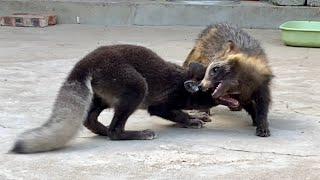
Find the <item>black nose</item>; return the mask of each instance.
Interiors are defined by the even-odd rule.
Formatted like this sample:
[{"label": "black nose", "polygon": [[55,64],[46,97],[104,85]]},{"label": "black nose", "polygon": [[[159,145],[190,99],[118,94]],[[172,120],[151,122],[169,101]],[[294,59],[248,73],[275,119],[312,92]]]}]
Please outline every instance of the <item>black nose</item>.
[{"label": "black nose", "polygon": [[185,82],[184,85],[185,88],[188,92],[193,93],[198,92],[200,90],[199,85],[199,83],[195,81],[191,80],[189,80]]},{"label": "black nose", "polygon": [[199,90],[203,91],[201,92],[206,92],[208,90],[201,81],[198,86]]}]

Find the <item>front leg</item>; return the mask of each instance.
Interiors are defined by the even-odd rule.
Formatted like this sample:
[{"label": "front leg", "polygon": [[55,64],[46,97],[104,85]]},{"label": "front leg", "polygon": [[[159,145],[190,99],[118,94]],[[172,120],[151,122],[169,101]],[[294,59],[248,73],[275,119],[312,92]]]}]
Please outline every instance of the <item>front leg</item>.
[{"label": "front leg", "polygon": [[256,108],[257,112],[256,123],[257,126],[256,131],[256,135],[262,137],[266,137],[270,136],[269,124],[267,118],[269,109],[270,99],[270,90],[268,86],[266,85],[264,85],[258,90],[254,97],[255,97],[254,100],[256,104]]},{"label": "front leg", "polygon": [[252,120],[252,124],[253,126],[257,126],[256,117],[257,119],[257,109],[256,105],[254,101],[251,101],[251,102],[245,105],[244,104],[244,108],[249,115],[250,115]]},{"label": "front leg", "polygon": [[202,120],[195,118],[186,113],[181,110],[173,110],[164,105],[159,105],[155,106],[150,106],[148,109],[149,114],[151,115],[155,115],[171,121],[175,122],[183,127],[188,128],[202,128],[204,124]]}]

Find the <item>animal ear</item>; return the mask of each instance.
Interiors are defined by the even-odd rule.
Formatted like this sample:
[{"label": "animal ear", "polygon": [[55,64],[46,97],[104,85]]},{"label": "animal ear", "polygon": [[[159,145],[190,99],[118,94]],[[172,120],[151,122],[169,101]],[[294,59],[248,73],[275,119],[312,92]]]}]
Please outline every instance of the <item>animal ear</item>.
[{"label": "animal ear", "polygon": [[224,46],[226,46],[224,48],[226,53],[235,53],[239,52],[239,48],[237,46],[233,41],[229,40]]},{"label": "animal ear", "polygon": [[265,75],[266,80],[269,84],[274,77],[275,79],[275,75],[271,74],[267,74],[269,75]]},{"label": "animal ear", "polygon": [[203,79],[204,76],[206,71],[206,67],[203,65],[199,63],[198,63],[193,62],[189,64],[189,68],[188,71],[190,79],[197,80],[199,81]]}]

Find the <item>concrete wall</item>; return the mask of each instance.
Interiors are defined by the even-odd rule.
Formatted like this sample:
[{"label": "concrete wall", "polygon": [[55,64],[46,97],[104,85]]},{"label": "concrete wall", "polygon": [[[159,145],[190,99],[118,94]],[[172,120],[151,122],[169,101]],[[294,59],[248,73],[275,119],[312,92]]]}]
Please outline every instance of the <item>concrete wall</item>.
[{"label": "concrete wall", "polygon": [[162,26],[187,25],[188,26],[203,26],[211,23],[224,22],[230,22],[248,28],[278,28],[279,25],[288,20],[320,20],[320,12],[319,8],[302,6],[291,7],[285,6],[276,6],[263,2],[248,2],[221,4],[204,5],[175,3],[166,2],[162,3],[148,1],[122,2],[114,3],[97,1],[91,2],[77,2],[37,1],[16,1],[0,0],[0,15],[6,15],[14,12],[53,13],[58,15],[58,23],[76,23],[76,17],[80,16],[80,23],[86,24],[109,25],[139,25]]}]

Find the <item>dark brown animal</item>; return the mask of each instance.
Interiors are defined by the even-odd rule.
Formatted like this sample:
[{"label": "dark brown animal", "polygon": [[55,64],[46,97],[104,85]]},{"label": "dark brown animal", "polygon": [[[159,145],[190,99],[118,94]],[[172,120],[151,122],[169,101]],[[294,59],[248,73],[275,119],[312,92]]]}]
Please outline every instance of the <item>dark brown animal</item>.
[{"label": "dark brown animal", "polygon": [[[155,133],[149,130],[139,131],[129,131],[125,130],[125,125],[130,115],[138,108],[147,109],[149,113],[180,124],[185,127],[193,127],[198,128],[203,126],[202,121],[183,112],[182,109],[192,109],[207,108],[216,105],[215,101],[211,97],[211,93],[205,92],[189,93],[184,87],[191,88],[195,85],[187,80],[193,79],[200,81],[203,77],[205,72],[205,68],[196,64],[191,64],[189,68],[183,68],[177,65],[164,61],[156,54],[150,50],[141,46],[127,45],[113,45],[100,47],[89,54],[77,63],[72,70],[63,84],[59,92],[50,118],[43,126],[26,132],[19,136],[12,151],[18,153],[32,153],[57,149],[65,145],[76,133],[82,123],[93,132],[97,134],[108,136],[113,140],[139,140],[154,139]],[[114,115],[109,126],[106,127],[97,120],[98,115],[106,108],[114,108]]]}]

